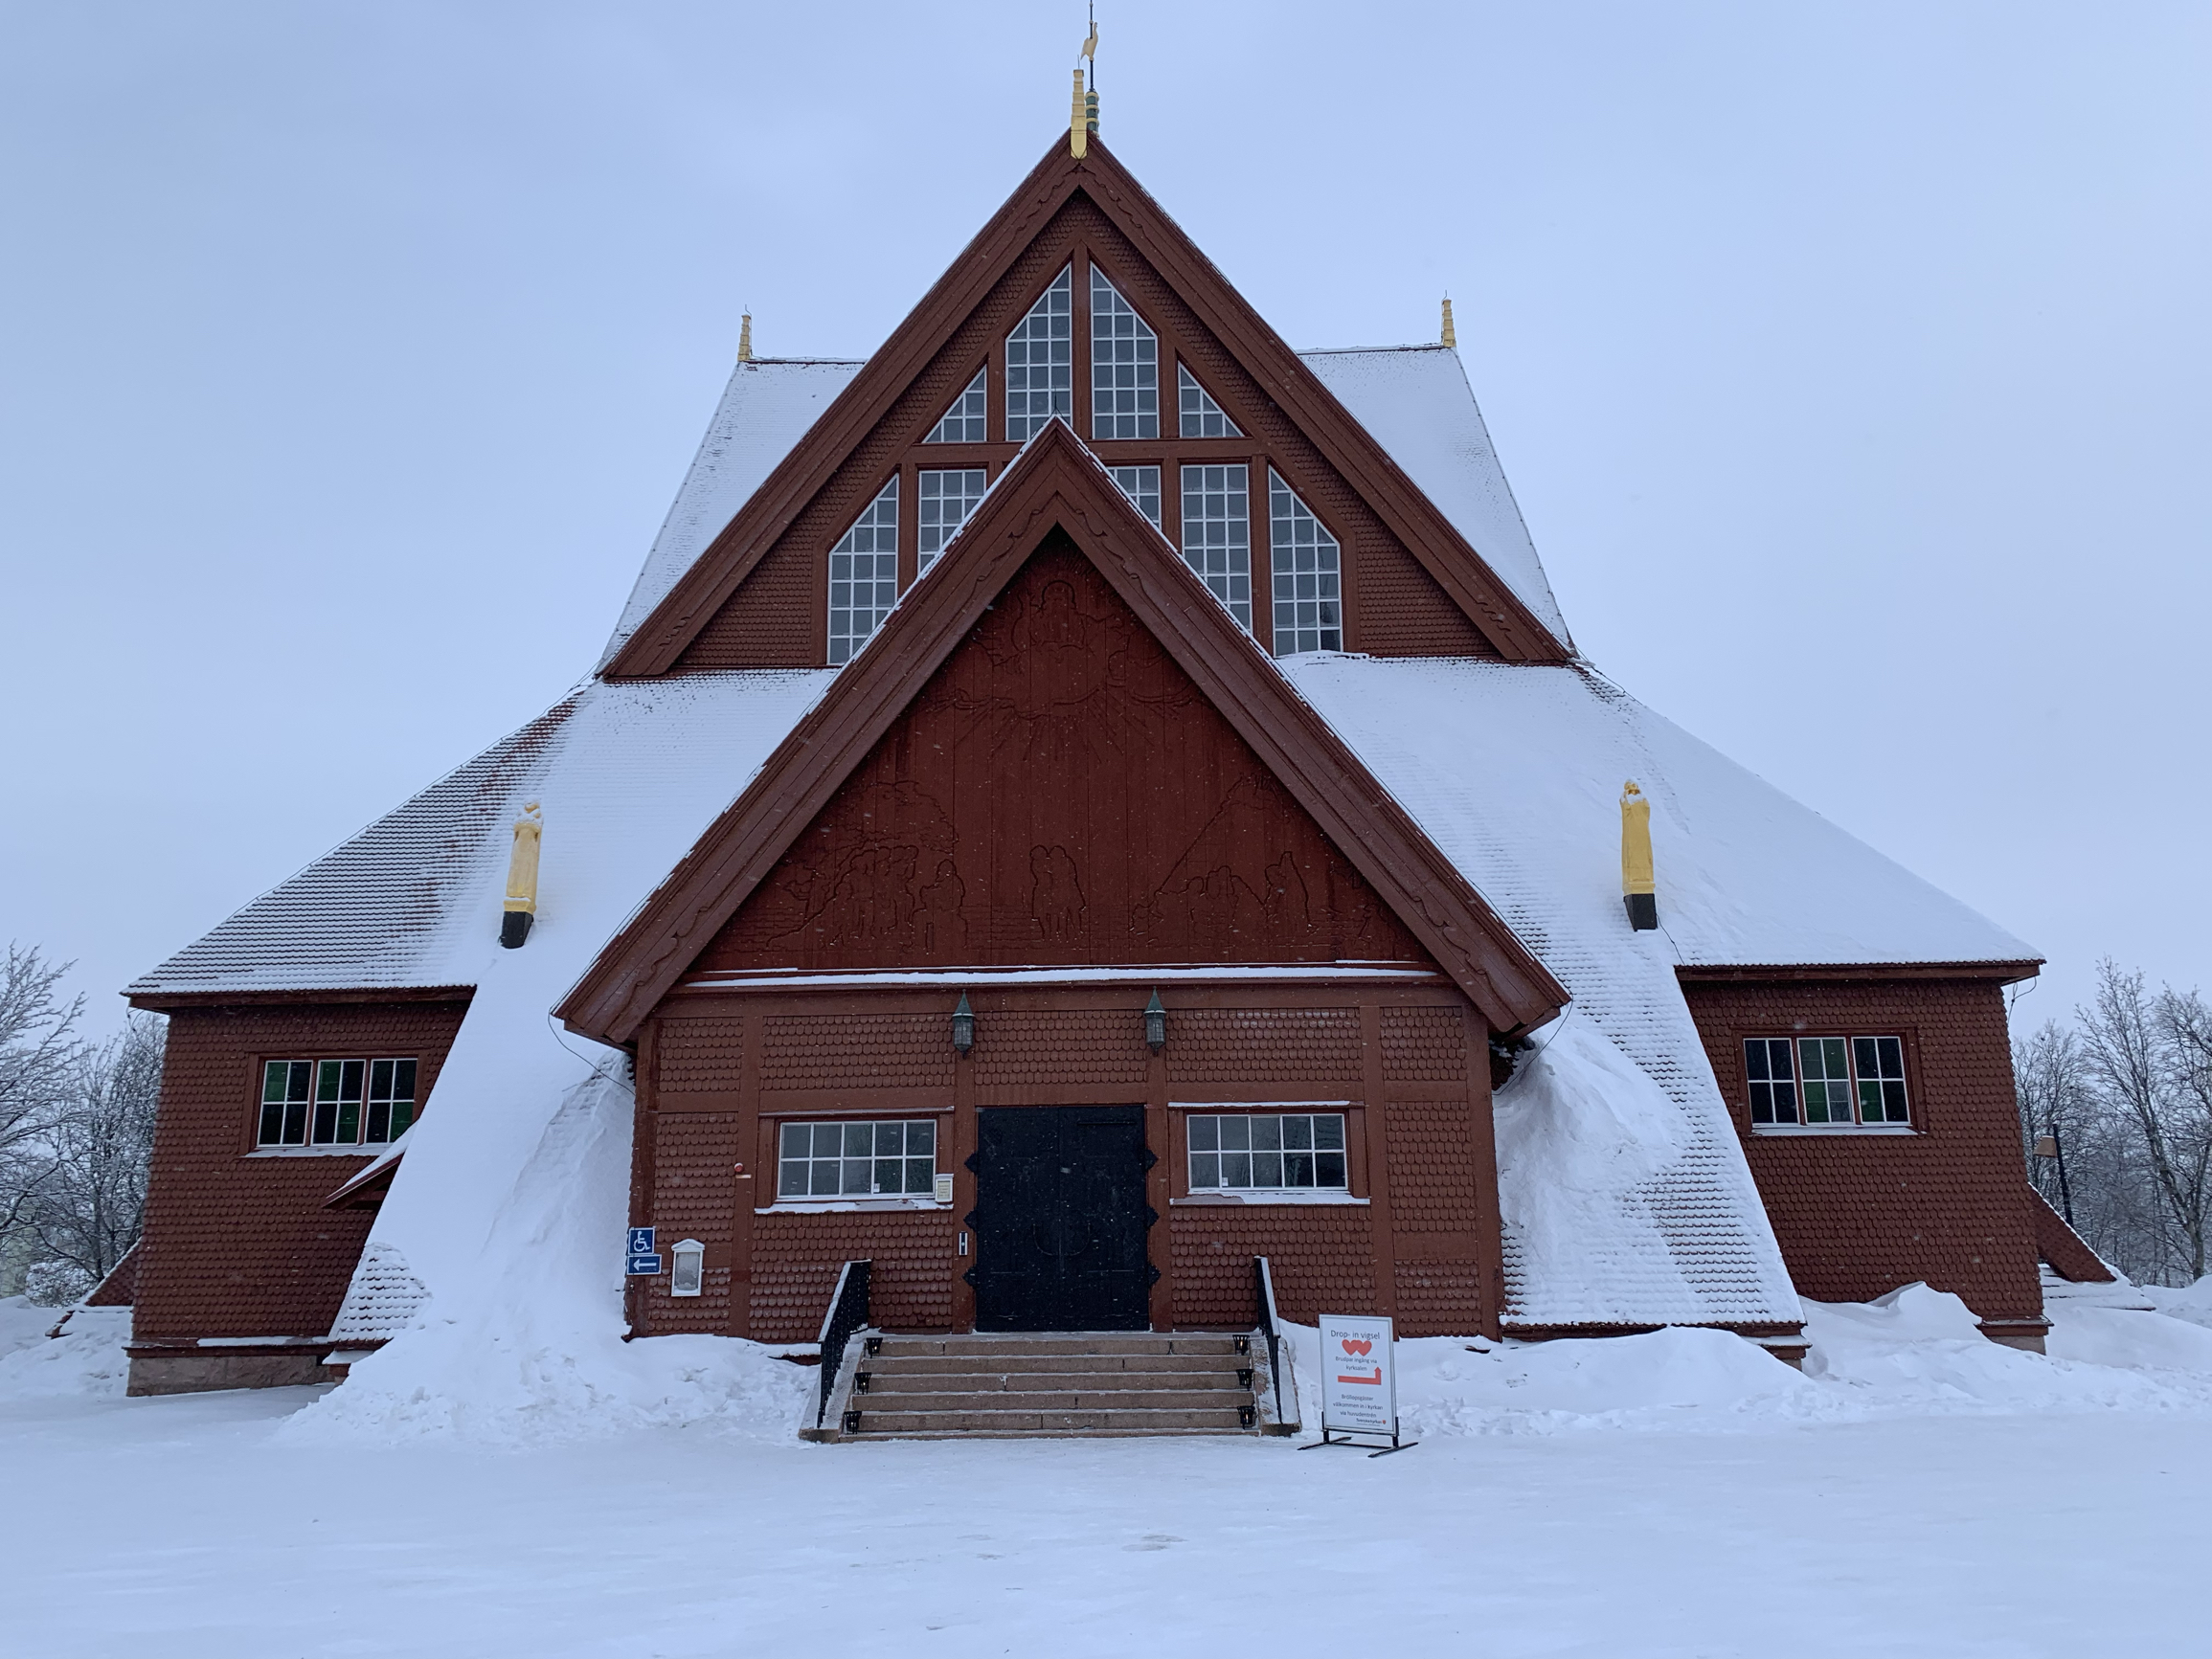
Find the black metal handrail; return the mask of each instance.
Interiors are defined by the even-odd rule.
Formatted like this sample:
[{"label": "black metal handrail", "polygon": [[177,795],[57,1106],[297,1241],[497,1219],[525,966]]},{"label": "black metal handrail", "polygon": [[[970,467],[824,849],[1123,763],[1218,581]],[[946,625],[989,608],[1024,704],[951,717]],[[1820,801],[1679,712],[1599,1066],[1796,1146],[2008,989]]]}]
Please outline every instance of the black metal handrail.
[{"label": "black metal handrail", "polygon": [[820,1333],[820,1368],[817,1428],[822,1427],[842,1362],[842,1355],[851,1335],[868,1325],[869,1317],[869,1283],[871,1263],[868,1260],[848,1261],[843,1267]]},{"label": "black metal handrail", "polygon": [[1256,1301],[1258,1305],[1260,1326],[1268,1344],[1271,1380],[1275,1397],[1275,1417],[1277,1424],[1284,1423],[1279,1349],[1278,1318],[1269,1261],[1264,1257],[1254,1257]]}]

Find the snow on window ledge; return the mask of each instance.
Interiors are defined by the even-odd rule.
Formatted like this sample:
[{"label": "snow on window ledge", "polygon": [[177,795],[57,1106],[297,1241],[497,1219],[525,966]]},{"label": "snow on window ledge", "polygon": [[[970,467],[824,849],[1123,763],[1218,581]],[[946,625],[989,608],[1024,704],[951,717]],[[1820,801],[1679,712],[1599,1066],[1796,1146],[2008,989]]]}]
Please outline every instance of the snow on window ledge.
[{"label": "snow on window ledge", "polygon": [[769,1206],[756,1207],[754,1214],[801,1213],[846,1213],[861,1211],[932,1210],[949,1210],[954,1207],[951,1201],[940,1202],[932,1198],[918,1196],[812,1200],[794,1199],[780,1200]]},{"label": "snow on window ledge", "polygon": [[1750,1129],[1753,1135],[1768,1136],[1911,1137],[1921,1132],[1915,1126],[1903,1124],[1868,1124],[1786,1125],[1751,1124]]},{"label": "snow on window ledge", "polygon": [[387,1151],[390,1143],[321,1144],[317,1145],[259,1147],[244,1155],[253,1158],[326,1157],[338,1156],[372,1159]]},{"label": "snow on window ledge", "polygon": [[1371,1199],[1338,1191],[1300,1189],[1256,1189],[1236,1191],[1202,1192],[1169,1199],[1171,1206],[1256,1205],[1343,1205],[1367,1206]]}]

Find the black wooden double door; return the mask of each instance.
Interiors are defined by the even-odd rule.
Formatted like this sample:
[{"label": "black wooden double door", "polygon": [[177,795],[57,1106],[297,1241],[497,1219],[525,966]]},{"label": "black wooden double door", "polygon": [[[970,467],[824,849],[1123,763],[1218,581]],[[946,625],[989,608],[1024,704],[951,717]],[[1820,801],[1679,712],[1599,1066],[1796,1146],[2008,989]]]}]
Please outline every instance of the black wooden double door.
[{"label": "black wooden double door", "polygon": [[978,1112],[977,1207],[966,1220],[976,1238],[976,1262],[965,1276],[976,1291],[977,1328],[982,1331],[1132,1330],[1149,1327],[1149,1286],[1158,1275],[1146,1259],[1146,1230],[1157,1218],[1145,1201],[1145,1171],[1157,1160],[1144,1145],[1144,1110],[1137,1106],[991,1109]]}]

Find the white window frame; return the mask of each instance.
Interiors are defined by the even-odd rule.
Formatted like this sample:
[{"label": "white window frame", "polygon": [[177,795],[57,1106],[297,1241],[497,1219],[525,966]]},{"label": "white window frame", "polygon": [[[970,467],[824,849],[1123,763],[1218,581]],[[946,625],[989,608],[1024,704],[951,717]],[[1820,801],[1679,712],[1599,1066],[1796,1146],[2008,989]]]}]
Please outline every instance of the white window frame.
[{"label": "white window frame", "polygon": [[[1250,464],[1240,462],[1185,462],[1179,467],[1182,504],[1181,527],[1184,558],[1248,634],[1252,628]],[[1208,504],[1218,497],[1224,505],[1221,513],[1212,512]],[[1194,528],[1201,538],[1194,548]],[[1194,513],[1193,501],[1201,504]]]},{"label": "white window frame", "polygon": [[[398,1132],[403,1133],[418,1116],[420,1057],[358,1055],[309,1059],[280,1057],[262,1061],[260,1093],[255,1112],[255,1147],[258,1152],[295,1151],[342,1154],[382,1150],[398,1137],[391,1130],[392,1109],[404,1104],[409,1112]],[[384,1138],[368,1139],[378,1106],[383,1108]],[[337,1137],[348,1107],[352,1108],[353,1134],[350,1140]],[[277,1067],[284,1067],[284,1094],[273,1098],[270,1092]],[[266,1138],[270,1107],[277,1107],[277,1139]],[[291,1137],[293,1108],[298,1108],[298,1138]],[[323,1108],[329,1107],[328,1133],[323,1133]],[[396,1086],[404,1076],[410,1091],[400,1095]],[[385,1074],[379,1090],[379,1071]]]},{"label": "white window frame", "polygon": [[1138,509],[1157,529],[1162,527],[1162,469],[1159,464],[1113,465],[1107,469],[1117,485]]},{"label": "white window frame", "polygon": [[1054,419],[1072,421],[1072,262],[1052,281],[1004,341],[1005,436],[1008,441],[1026,442]]},{"label": "white window frame", "polygon": [[[944,1149],[944,1130],[934,1114],[903,1117],[781,1119],[777,1128],[774,1202],[778,1205],[830,1204],[892,1200],[935,1203],[939,1158]],[[840,1191],[813,1192],[815,1165],[836,1165]],[[808,1192],[785,1193],[785,1167],[795,1162],[806,1165]],[[899,1162],[902,1184],[897,1192],[881,1192],[879,1162]],[[869,1166],[863,1174],[870,1184],[867,1190],[846,1190],[846,1183],[858,1177],[846,1167],[854,1163]],[[903,1184],[916,1175],[912,1166],[926,1158],[929,1166],[927,1183],[912,1190]],[[898,1129],[900,1144],[896,1152],[882,1151],[881,1130]],[[912,1150],[916,1128],[929,1130],[930,1148],[926,1154]],[[853,1151],[852,1132],[866,1132],[871,1146],[866,1153]],[[806,1153],[794,1155],[793,1134],[803,1133],[810,1143]],[[835,1151],[824,1151],[825,1134],[833,1135]]]},{"label": "white window frame", "polygon": [[971,516],[988,489],[987,468],[920,469],[917,474],[917,572],[926,572]]},{"label": "white window frame", "polygon": [[1094,440],[1157,440],[1160,436],[1159,402],[1159,350],[1157,334],[1096,264],[1091,265],[1091,344],[1092,426]]},{"label": "white window frame", "polygon": [[896,603],[898,593],[897,549],[900,479],[895,471],[831,550],[827,560],[828,625],[828,660],[833,666],[849,661],[876,633]]},{"label": "white window frame", "polygon": [[[1917,1132],[1907,1071],[1907,1042],[1902,1033],[1846,1034],[1823,1032],[1746,1037],[1741,1043],[1747,1087],[1746,1109],[1753,1134],[1909,1134]],[[1807,1082],[1808,1058],[1817,1045],[1821,1076]],[[1815,1121],[1806,1090],[1819,1087],[1821,1119]],[[1840,1087],[1848,1118],[1836,1118],[1833,1095]],[[1869,1088],[1882,1104],[1882,1117],[1868,1117]],[[1841,1047],[1842,1073],[1830,1074],[1837,1046]],[[1776,1077],[1772,1072],[1778,1057],[1789,1065],[1788,1076]]]},{"label": "white window frame", "polygon": [[1275,657],[1343,649],[1343,618],[1341,545],[1327,528],[1271,465],[1268,469],[1270,495],[1269,565],[1272,594],[1273,650]]},{"label": "white window frame", "polygon": [[980,443],[988,442],[987,369],[979,369],[973,378],[924,438],[924,443]]},{"label": "white window frame", "polygon": [[1225,437],[1242,438],[1245,435],[1186,366],[1178,359],[1178,379],[1179,436],[1184,438]]},{"label": "white window frame", "polygon": [[[1185,1111],[1185,1188],[1191,1196],[1264,1197],[1350,1194],[1349,1119],[1344,1110],[1300,1107],[1260,1111]],[[1280,1160],[1275,1169],[1278,1179],[1271,1184],[1254,1178],[1239,1185],[1230,1181],[1232,1157],[1254,1160],[1248,1173],[1258,1176],[1258,1161],[1272,1156]],[[1313,1159],[1315,1179],[1304,1183],[1287,1179],[1289,1159],[1301,1156]],[[1324,1159],[1335,1159],[1340,1179],[1320,1180]],[[1284,1139],[1303,1137],[1307,1145],[1283,1147]],[[1333,1146],[1314,1144],[1331,1132],[1336,1141]],[[1243,1147],[1230,1146],[1231,1125]],[[1275,1140],[1273,1149],[1260,1144],[1266,1137]],[[1213,1179],[1202,1181],[1201,1176],[1211,1173]],[[1296,1122],[1302,1130],[1286,1128]]]}]

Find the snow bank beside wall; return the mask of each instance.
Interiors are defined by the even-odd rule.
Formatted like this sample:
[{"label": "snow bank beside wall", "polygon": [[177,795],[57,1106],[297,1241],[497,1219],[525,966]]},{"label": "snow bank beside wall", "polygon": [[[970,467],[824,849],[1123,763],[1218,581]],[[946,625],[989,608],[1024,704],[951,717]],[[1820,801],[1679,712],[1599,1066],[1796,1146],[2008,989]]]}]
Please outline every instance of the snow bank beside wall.
[{"label": "snow bank beside wall", "polygon": [[474,1274],[445,1288],[412,1330],[354,1365],[345,1384],[293,1420],[284,1432],[296,1439],[386,1442],[447,1435],[496,1445],[545,1444],[642,1428],[704,1423],[781,1439],[792,1435],[816,1373],[777,1359],[757,1345],[703,1335],[623,1342],[621,1254],[633,1122],[631,1089],[610,1065],[571,1087],[495,1215]]},{"label": "snow bank beside wall", "polygon": [[[34,1308],[21,1298],[0,1299],[0,1400],[60,1396],[123,1397],[127,1379],[127,1361],[123,1346],[130,1334],[130,1308],[78,1308],[71,1310]],[[59,1323],[59,1336],[47,1335]]]},{"label": "snow bank beside wall", "polygon": [[[1673,1328],[1633,1336],[1528,1342],[1436,1337],[1401,1340],[1396,1346],[1401,1424],[1409,1437],[1629,1430],[1727,1431],[1912,1416],[2007,1415],[2045,1412],[2153,1411],[2212,1417],[2212,1333],[2158,1313],[2088,1308],[2055,1312],[2054,1343],[2065,1356],[2048,1358],[1990,1342],[1958,1297],[1916,1284],[1866,1305],[1804,1304],[1811,1350],[1802,1375],[1742,1337],[1709,1329]],[[1306,1432],[1320,1429],[1318,1333],[1311,1327],[1291,1327]]]}]

